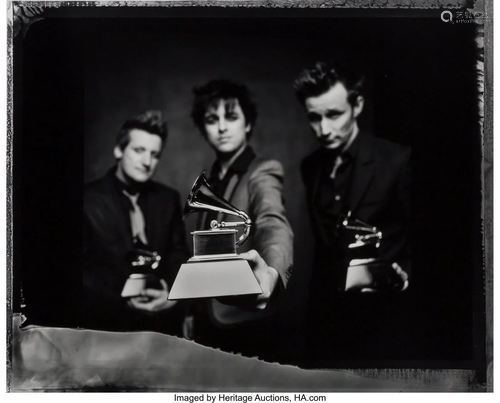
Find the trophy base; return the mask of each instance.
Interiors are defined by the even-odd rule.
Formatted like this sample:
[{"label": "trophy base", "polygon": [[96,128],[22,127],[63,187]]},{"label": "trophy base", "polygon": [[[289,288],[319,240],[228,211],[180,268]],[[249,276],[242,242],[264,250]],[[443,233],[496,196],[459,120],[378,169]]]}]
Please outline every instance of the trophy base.
[{"label": "trophy base", "polygon": [[136,297],[141,295],[142,291],[148,288],[159,289],[163,288],[160,282],[157,277],[151,274],[131,274],[125,283],[124,287],[120,296],[124,298]]},{"label": "trophy base", "polygon": [[210,258],[196,257],[192,258],[180,268],[169,295],[169,300],[174,300],[219,297],[225,296],[252,295],[262,294],[262,290],[250,266],[247,261],[234,255],[221,256],[221,260],[214,260],[213,254]]},{"label": "trophy base", "polygon": [[380,261],[371,261],[373,262],[362,263],[355,265],[351,261],[351,265],[347,268],[345,287],[344,291],[354,291],[366,288],[373,288],[382,291],[387,291],[399,289],[403,286],[403,282],[392,267],[390,262]]}]

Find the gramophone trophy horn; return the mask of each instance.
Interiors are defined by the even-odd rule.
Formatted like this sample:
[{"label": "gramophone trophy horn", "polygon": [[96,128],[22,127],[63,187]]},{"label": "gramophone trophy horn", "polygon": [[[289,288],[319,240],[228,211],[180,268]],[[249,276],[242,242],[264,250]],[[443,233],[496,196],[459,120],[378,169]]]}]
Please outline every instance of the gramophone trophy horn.
[{"label": "gramophone trophy horn", "polygon": [[[258,294],[263,293],[247,261],[238,256],[236,249],[245,242],[249,235],[252,223],[247,213],[238,209],[223,198],[217,195],[206,180],[204,169],[193,185],[186,202],[183,218],[192,213],[215,212],[238,217],[242,221],[234,222],[211,220],[210,229],[192,232],[194,255],[180,268],[169,295],[170,300]],[[243,228],[243,234],[236,240],[238,230],[235,228]]]}]

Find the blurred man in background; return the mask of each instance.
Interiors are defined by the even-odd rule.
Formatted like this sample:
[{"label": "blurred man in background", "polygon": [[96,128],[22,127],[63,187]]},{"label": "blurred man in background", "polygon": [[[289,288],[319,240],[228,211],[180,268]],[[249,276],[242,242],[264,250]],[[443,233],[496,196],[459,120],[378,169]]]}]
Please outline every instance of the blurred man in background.
[{"label": "blurred man in background", "polygon": [[[325,366],[335,365],[340,360],[351,359],[390,358],[405,350],[406,342],[397,334],[405,325],[405,315],[402,309],[403,291],[408,287],[411,268],[409,237],[410,205],[410,148],[376,137],[358,127],[358,119],[364,107],[363,85],[364,77],[351,68],[337,62],[327,63],[321,62],[302,72],[295,83],[296,92],[307,113],[310,126],[321,147],[302,161],[301,172],[306,189],[308,209],[316,243],[315,259],[312,274],[307,328],[309,343],[308,354],[314,365]],[[375,257],[357,261],[346,259],[357,238],[345,243],[345,224],[351,220],[358,220],[357,225],[364,225],[369,229],[374,227],[383,234],[376,256],[381,265],[376,268],[370,265]]]},{"label": "blurred man in background", "polygon": [[[101,178],[86,185],[84,196],[84,255],[83,278],[83,326],[92,328],[117,331],[150,330],[176,334],[180,334],[183,315],[179,304],[168,300],[169,291],[179,267],[191,256],[186,244],[178,191],[152,180],[161,157],[167,137],[167,125],[158,111],[148,111],[126,121],[119,131],[113,152],[117,163]],[[147,287],[138,295],[127,298],[120,296],[132,268],[126,258],[130,251],[146,249],[156,252],[162,258],[154,272],[158,280],[156,287]]]}]

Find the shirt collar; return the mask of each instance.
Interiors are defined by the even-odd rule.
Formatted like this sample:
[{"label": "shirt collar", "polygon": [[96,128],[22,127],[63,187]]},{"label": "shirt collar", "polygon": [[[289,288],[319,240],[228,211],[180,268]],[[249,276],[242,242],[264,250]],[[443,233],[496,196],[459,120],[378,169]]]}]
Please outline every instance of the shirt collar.
[{"label": "shirt collar", "polygon": [[[244,150],[235,160],[231,165],[227,171],[226,176],[231,173],[245,173],[253,160],[256,156],[253,150],[250,146],[246,146]],[[218,160],[214,162],[211,172],[211,177],[218,177],[218,173],[220,172],[220,164]]]},{"label": "shirt collar", "polygon": [[135,195],[139,193],[142,194],[149,186],[149,181],[144,183],[133,185],[129,185],[123,182],[117,177],[116,172],[117,167],[116,166],[110,170],[109,174],[114,185],[119,194],[122,194],[124,190],[131,195]]},{"label": "shirt collar", "polygon": [[361,131],[360,133],[359,129],[355,134],[355,137],[342,153],[342,157],[346,157],[350,159],[355,159],[357,156],[360,144]]},{"label": "shirt collar", "polygon": [[341,152],[337,149],[334,150],[330,149],[321,148],[318,156],[329,173],[339,154],[344,162],[356,160],[361,141],[362,133],[359,129],[355,133],[353,137],[347,145],[347,147]]}]

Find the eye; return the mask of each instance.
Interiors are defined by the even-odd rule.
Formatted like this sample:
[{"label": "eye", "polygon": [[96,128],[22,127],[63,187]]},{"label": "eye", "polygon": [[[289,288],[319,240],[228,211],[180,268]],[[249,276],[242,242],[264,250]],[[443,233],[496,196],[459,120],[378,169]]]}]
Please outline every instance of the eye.
[{"label": "eye", "polygon": [[134,151],[139,154],[143,153],[145,150],[145,149],[141,147],[138,147],[134,148]]},{"label": "eye", "polygon": [[321,116],[319,114],[315,113],[309,113],[308,115],[308,119],[311,123],[315,123],[320,121],[321,120]]},{"label": "eye", "polygon": [[205,124],[212,125],[210,124],[215,124],[218,120],[217,116],[211,115],[207,116],[204,119]]},{"label": "eye", "polygon": [[233,113],[234,114],[229,114],[226,116],[226,120],[231,121],[235,121],[239,119],[239,116],[238,115]]},{"label": "eye", "polygon": [[330,119],[335,119],[342,115],[342,112],[338,111],[329,111],[326,113],[326,117]]}]

